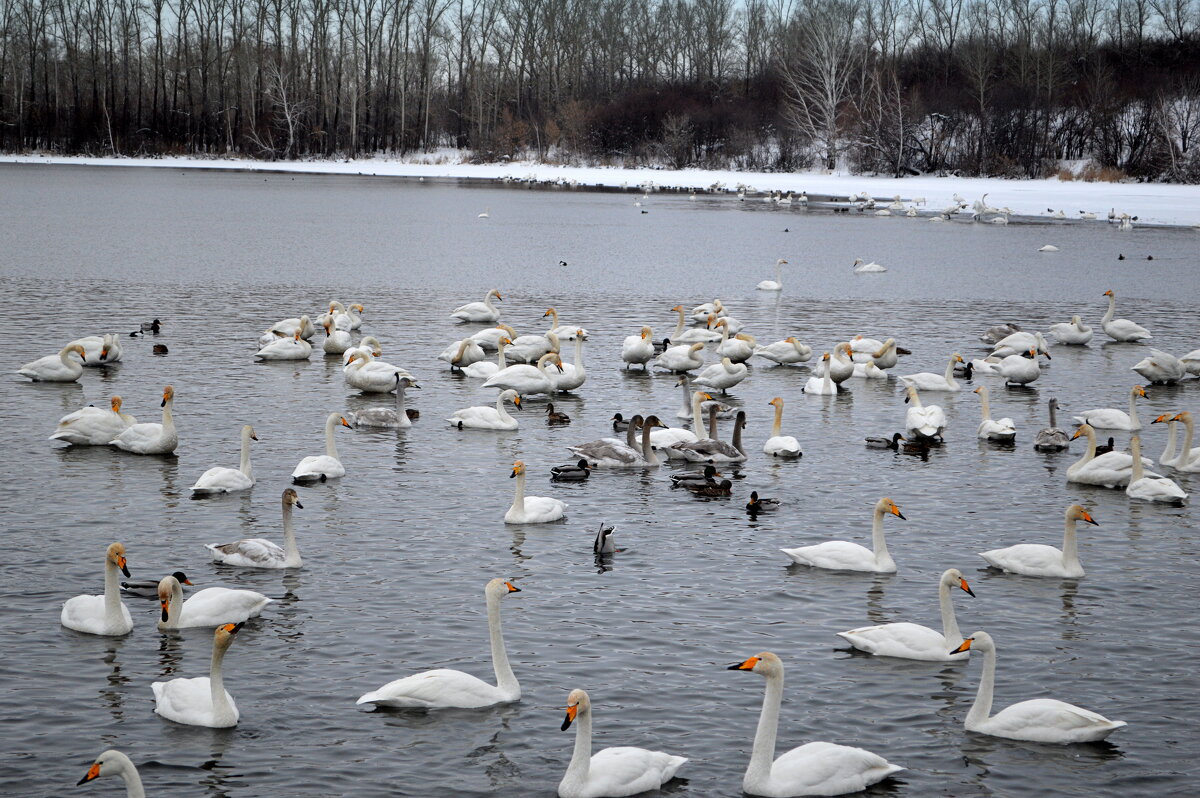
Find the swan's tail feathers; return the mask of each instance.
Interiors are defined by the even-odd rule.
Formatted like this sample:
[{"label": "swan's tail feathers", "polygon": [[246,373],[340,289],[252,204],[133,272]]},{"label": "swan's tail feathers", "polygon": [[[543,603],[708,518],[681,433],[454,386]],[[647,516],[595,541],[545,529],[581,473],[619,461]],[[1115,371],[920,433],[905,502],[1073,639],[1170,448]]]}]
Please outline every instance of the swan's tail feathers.
[{"label": "swan's tail feathers", "polygon": [[356,705],[369,704],[374,703],[382,698],[379,691],[372,691],[362,696],[356,701]]}]

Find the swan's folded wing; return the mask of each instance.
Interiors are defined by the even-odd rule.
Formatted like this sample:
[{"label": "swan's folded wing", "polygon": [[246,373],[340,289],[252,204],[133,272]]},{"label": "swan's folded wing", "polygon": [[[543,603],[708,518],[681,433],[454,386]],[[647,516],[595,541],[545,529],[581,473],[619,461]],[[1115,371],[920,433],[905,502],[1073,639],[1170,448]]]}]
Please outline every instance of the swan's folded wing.
[{"label": "swan's folded wing", "polygon": [[488,706],[505,700],[496,687],[461,671],[450,669],[436,669],[412,675],[389,683],[377,690],[365,694],[358,699],[357,704],[372,703],[381,706],[416,708],[458,707],[465,708]]},{"label": "swan's folded wing", "polygon": [[771,769],[771,782],[789,791],[784,794],[799,795],[836,795],[859,791],[904,768],[887,762],[883,757],[860,748],[824,742],[811,742],[788,751],[776,759]]},{"label": "swan's folded wing", "polygon": [[798,548],[781,550],[798,563],[812,565],[833,569],[858,570],[865,563],[874,563],[874,555],[872,551],[858,544],[842,541],[830,541],[824,543]]},{"label": "swan's folded wing", "polygon": [[849,630],[837,634],[856,648],[880,656],[887,656],[911,659],[923,659],[946,660],[948,647],[942,633],[928,627],[908,622],[899,622]]},{"label": "swan's folded wing", "polygon": [[671,779],[687,759],[662,752],[635,747],[622,746],[603,749],[592,756],[589,780],[603,786],[603,795],[633,795],[658,788]]},{"label": "swan's folded wing", "polygon": [[1127,724],[1122,721],[1112,721],[1099,714],[1056,699],[1033,699],[1011,705],[990,718],[986,723],[989,733],[997,731],[1029,739],[1053,742],[1092,739],[1098,739],[1097,734],[1104,735]]},{"label": "swan's folded wing", "polygon": [[217,545],[213,544],[205,545],[213,554],[215,559],[222,561],[228,561],[241,560],[250,565],[270,565],[285,558],[285,552],[280,546],[267,539],[258,538],[256,539],[245,539],[231,543]]}]

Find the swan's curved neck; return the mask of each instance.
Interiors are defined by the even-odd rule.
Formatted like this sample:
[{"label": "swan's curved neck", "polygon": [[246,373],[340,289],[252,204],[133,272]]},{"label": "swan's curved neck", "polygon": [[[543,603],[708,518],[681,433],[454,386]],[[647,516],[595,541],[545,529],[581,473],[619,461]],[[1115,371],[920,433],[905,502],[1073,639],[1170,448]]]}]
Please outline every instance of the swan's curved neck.
[{"label": "swan's curved neck", "polygon": [[70,345],[60,350],[59,357],[62,364],[69,366],[73,362],[70,357],[72,351]]},{"label": "swan's curved neck", "polygon": [[747,454],[743,448],[742,435],[743,426],[739,421],[735,421],[734,426],[734,430],[732,438],[732,445],[737,451],[743,455]]},{"label": "swan's curved neck", "polygon": [[500,370],[507,368],[506,364],[504,351],[506,346],[503,342],[498,342],[498,366]]},{"label": "swan's curved neck", "polygon": [[558,320],[558,314],[554,309],[550,309],[548,313],[551,318],[549,330],[551,332],[556,331],[559,325]]},{"label": "swan's curved neck", "polygon": [[743,783],[745,791],[756,794],[764,794],[763,788],[769,783],[774,756],[784,680],[783,673],[767,674],[765,694],[754,741],[750,760]]},{"label": "swan's curved neck", "polygon": [[1064,535],[1062,547],[1063,555],[1063,565],[1067,568],[1081,569],[1078,555],[1076,533],[1078,519],[1070,518],[1066,518],[1064,526]]},{"label": "swan's curved neck", "polygon": [[990,407],[990,403],[988,395],[986,391],[981,391],[979,395],[981,399],[982,417],[984,421],[991,420]]},{"label": "swan's curved neck", "polygon": [[965,725],[968,730],[976,728],[989,719],[993,698],[995,673],[996,665],[996,651],[992,645],[980,652],[984,654],[983,672],[974,703],[966,718]]},{"label": "swan's curved neck", "polygon": [[774,420],[771,433],[771,437],[777,437],[781,436],[781,427],[783,408],[781,404],[775,406]]},{"label": "swan's curved neck", "polygon": [[172,586],[172,591],[168,599],[168,617],[166,621],[159,623],[159,627],[165,629],[174,629],[179,628],[182,610],[183,597],[182,586],[177,582]]},{"label": "swan's curved neck", "polygon": [[525,486],[525,473],[522,471],[516,475],[515,479],[516,483],[515,488],[514,499],[512,505],[512,510],[522,513],[524,512]]},{"label": "swan's curved neck", "polygon": [[501,597],[489,594],[487,598],[487,615],[489,630],[491,652],[496,680],[498,689],[515,699],[521,695],[519,685],[510,665],[503,639],[502,626],[499,602]]},{"label": "swan's curved neck", "polygon": [[642,456],[648,465],[658,465],[659,462],[650,441],[652,430],[652,425],[648,423],[643,426],[642,434],[641,449]]},{"label": "swan's curved neck", "polygon": [[718,433],[718,422],[719,408],[715,402],[709,407],[708,420],[708,438],[712,440],[719,440]]},{"label": "swan's curved neck", "polygon": [[123,621],[120,596],[119,592],[118,569],[117,565],[106,555],[105,564],[105,587],[104,594],[105,622],[110,626],[120,625]]},{"label": "swan's curved neck", "polygon": [[963,638],[956,620],[955,612],[950,592],[950,585],[943,581],[939,585],[938,596],[944,637],[948,646],[955,647],[962,644]]},{"label": "swan's curved neck", "polygon": [[1166,447],[1163,453],[1159,459],[1159,462],[1165,465],[1169,465],[1174,461],[1176,454],[1176,426],[1178,422],[1173,419],[1168,422],[1168,438]]},{"label": "swan's curved neck", "polygon": [[1108,324],[1113,318],[1115,311],[1115,295],[1108,296],[1109,304],[1108,310],[1102,318],[1101,323],[1102,326]]},{"label": "swan's curved neck", "polygon": [[872,547],[876,562],[879,563],[890,559],[890,553],[887,547],[884,531],[884,509],[878,506],[874,511],[872,529]]},{"label": "swan's curved neck", "polygon": [[587,711],[579,714],[574,723],[576,730],[576,738],[573,753],[564,778],[581,785],[586,783],[589,775],[592,745],[592,720],[590,706]]},{"label": "swan's curved neck", "polygon": [[285,567],[301,567],[302,561],[295,538],[292,517],[292,505],[285,501],[282,507],[282,515],[285,557]]},{"label": "swan's curved neck", "polygon": [[250,445],[251,439],[249,430],[243,430],[242,434],[240,460],[239,470],[248,478],[253,479],[250,456]]},{"label": "swan's curved neck", "polygon": [[335,427],[338,421],[338,418],[335,413],[328,418],[325,427],[326,455],[335,459],[339,459],[335,441]]},{"label": "swan's curved neck", "polygon": [[1095,458],[1096,454],[1097,442],[1094,430],[1089,427],[1084,429],[1088,442],[1087,448],[1081,460],[1076,463],[1074,467],[1080,467],[1086,464]]},{"label": "swan's curved neck", "polygon": [[223,683],[222,665],[227,646],[217,645],[214,641],[210,670],[210,692],[212,704],[213,719],[216,723],[227,724],[232,721],[233,709]]},{"label": "swan's curved neck", "polygon": [[[944,377],[948,385],[953,386],[951,387],[958,385],[954,377],[953,371],[956,360],[952,357],[949,361],[946,368]],[[985,402],[986,404],[986,397]]]},{"label": "swan's curved neck", "polygon": [[1137,430],[1141,427],[1139,419],[1137,415],[1136,402],[1137,396],[1137,392],[1131,392],[1129,403],[1129,415],[1131,423],[1131,429]]},{"label": "swan's curved neck", "polygon": [[1194,434],[1194,421],[1190,418],[1185,418],[1184,422],[1185,428],[1185,433],[1182,447],[1173,465],[1177,468],[1187,465],[1189,461],[1192,449],[1192,445]]},{"label": "swan's curved neck", "polygon": [[121,753],[113,751],[109,753],[117,755],[118,772],[122,777],[126,786],[127,793],[126,798],[145,798],[145,793],[137,768],[128,757]]},{"label": "swan's curved neck", "polygon": [[492,304],[493,293],[490,290],[485,296],[483,303],[487,307],[489,311],[494,313],[496,309]]},{"label": "swan's curved neck", "polygon": [[459,364],[461,361],[470,343],[470,339],[463,339],[460,344],[456,354],[452,357],[451,364]]},{"label": "swan's curved neck", "polygon": [[1056,409],[1055,404],[1052,402],[1048,404],[1049,411],[1050,427],[1053,428],[1057,428],[1056,417]]},{"label": "swan's curved neck", "polygon": [[671,337],[673,341],[677,340],[684,330],[685,324],[685,313],[682,308],[678,311],[679,319],[674,332]]},{"label": "swan's curved neck", "polygon": [[[496,409],[499,416],[502,421],[506,422],[514,421],[513,417],[509,414],[504,406],[504,399],[502,394],[501,396],[497,398],[496,405]],[[399,412],[403,414],[403,410]],[[406,414],[404,417],[407,418]]]},{"label": "swan's curved neck", "polygon": [[[720,344],[722,346],[728,342],[729,338],[729,324],[721,324],[721,339]],[[720,346],[719,346],[717,351],[720,351]]]},{"label": "swan's curved neck", "polygon": [[399,427],[410,427],[411,423],[406,412],[406,403],[405,388],[403,384],[398,383],[396,390],[396,411]]}]

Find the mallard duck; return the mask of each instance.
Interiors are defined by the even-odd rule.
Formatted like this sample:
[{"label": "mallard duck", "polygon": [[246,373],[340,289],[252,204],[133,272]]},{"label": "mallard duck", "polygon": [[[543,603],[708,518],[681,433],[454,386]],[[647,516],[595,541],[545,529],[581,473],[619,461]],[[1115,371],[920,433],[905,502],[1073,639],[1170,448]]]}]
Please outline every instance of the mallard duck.
[{"label": "mallard duck", "polygon": [[[148,598],[157,598],[159,581],[144,580],[146,581],[124,581],[120,583],[121,592],[127,595]],[[176,571],[171,575],[182,585],[194,585],[182,571]]]},{"label": "mallard duck", "polygon": [[702,472],[689,472],[671,475],[671,479],[674,487],[686,487],[692,484],[716,484],[715,477],[724,476],[712,465],[710,464],[705,466]]},{"label": "mallard duck", "polygon": [[552,403],[547,403],[547,422],[551,425],[565,425],[571,422],[570,416],[564,413],[556,412]]},{"label": "mallard duck", "polygon": [[897,432],[890,439],[885,437],[867,437],[865,441],[867,448],[898,450],[900,442],[907,442],[907,439],[902,436],[902,434]]},{"label": "mallard duck", "polygon": [[757,491],[752,491],[750,499],[746,505],[746,511],[752,515],[762,512],[771,511],[776,509],[780,506],[780,501],[772,498],[760,498]]},{"label": "mallard duck", "polygon": [[623,431],[628,429],[631,419],[625,419],[621,413],[617,411],[612,418],[612,427],[614,431]]},{"label": "mallard duck", "polygon": [[610,555],[616,552],[612,536],[615,527],[606,526],[602,521],[599,530],[594,540],[593,551],[597,556]]},{"label": "mallard duck", "polygon": [[681,483],[691,492],[696,495],[702,496],[723,497],[730,496],[732,492],[732,483],[729,479],[725,479],[718,483],[714,482],[692,483]]},{"label": "mallard duck", "polygon": [[575,464],[571,464],[556,466],[551,468],[551,479],[555,481],[581,481],[590,478],[591,467],[586,459],[581,459]]}]

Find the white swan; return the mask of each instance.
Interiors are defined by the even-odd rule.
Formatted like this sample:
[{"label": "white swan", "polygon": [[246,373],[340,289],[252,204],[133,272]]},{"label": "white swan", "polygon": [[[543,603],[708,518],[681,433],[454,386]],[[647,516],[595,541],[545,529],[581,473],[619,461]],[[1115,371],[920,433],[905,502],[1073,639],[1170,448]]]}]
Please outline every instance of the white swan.
[{"label": "white swan", "polygon": [[[499,324],[494,327],[484,329],[469,337],[477,343],[486,351],[495,351],[498,347],[498,341],[502,338],[514,338],[518,336],[515,331],[511,326],[504,324]],[[508,343],[513,343],[510,339]]]},{"label": "white swan", "polygon": [[752,335],[745,333],[740,333],[732,337],[728,337],[728,319],[722,319],[719,323],[723,330],[722,338],[715,351],[718,357],[727,357],[734,363],[744,363],[754,354],[757,348],[757,341]]},{"label": "white swan", "polygon": [[518,421],[508,413],[504,407],[505,401],[511,401],[519,410],[521,403],[521,398],[517,392],[507,388],[498,395],[495,407],[483,406],[474,406],[456,410],[447,420],[450,425],[460,429],[514,430],[519,427]]},{"label": "white swan", "polygon": [[984,656],[983,673],[974,703],[965,720],[965,730],[1004,738],[1037,742],[1066,744],[1102,740],[1114,731],[1127,725],[1124,721],[1112,721],[1094,712],[1054,699],[1033,699],[1011,705],[991,716],[996,662],[996,649],[991,636],[981,630],[965,640],[955,651],[979,650]]},{"label": "white swan", "polygon": [[[704,415],[695,416],[692,402],[693,396],[688,373],[680,374],[676,383],[676,387],[682,387],[682,403],[676,417],[693,421],[693,427],[703,423]],[[716,406],[720,418],[730,418],[735,416],[738,411],[736,407],[724,404],[705,394],[709,397],[704,402],[702,408],[706,413],[710,406]]]},{"label": "white swan", "polygon": [[1164,414],[1155,418],[1151,423],[1168,423],[1168,439],[1163,452],[1158,461],[1160,464],[1168,466],[1176,460],[1178,454],[1177,451],[1176,429],[1177,421],[1174,415]]},{"label": "white swan", "polygon": [[365,393],[387,393],[396,389],[396,376],[415,379],[413,375],[405,369],[370,357],[364,350],[353,350],[343,370],[345,384]]},{"label": "white swan", "polygon": [[74,597],[65,602],[61,610],[60,621],[63,626],[77,631],[95,635],[118,636],[129,634],[133,626],[130,613],[121,601],[117,573],[119,569],[126,577],[130,577],[123,543],[112,543],[106,548],[105,563],[105,587],[103,596],[83,595]]},{"label": "white swan", "polygon": [[668,348],[661,353],[655,361],[656,365],[673,372],[685,372],[704,366],[704,360],[701,353],[704,348],[704,343],[698,343],[676,345]]},{"label": "white swan", "polygon": [[634,795],[658,789],[672,779],[688,759],[658,751],[626,746],[605,748],[592,755],[592,719],[590,698],[583,689],[573,689],[567,697],[566,716],[560,728],[564,732],[574,723],[576,727],[576,738],[572,757],[558,788],[558,798],[603,798]]},{"label": "white swan", "polygon": [[547,364],[552,363],[561,373],[562,369],[561,358],[553,352],[549,352],[539,357],[536,366],[521,364],[510,366],[498,372],[483,383],[483,387],[515,390],[523,396],[539,394],[549,394],[554,392],[556,377],[547,371]]},{"label": "white swan", "polygon": [[[1088,440],[1088,447],[1083,457],[1068,468],[1066,474],[1069,482],[1097,485],[1109,488],[1124,487],[1130,480],[1132,473],[1132,456],[1124,452],[1110,451],[1096,457],[1096,437],[1094,429],[1088,424],[1081,424],[1072,437],[1072,441],[1084,434]],[[1154,464],[1143,457],[1144,465],[1148,467]],[[1150,473],[1155,477],[1162,476],[1156,473]]]},{"label": "white swan", "polygon": [[792,335],[780,341],[764,346],[758,346],[753,354],[782,365],[806,362],[812,358],[812,348],[800,342]]},{"label": "white swan", "polygon": [[1188,373],[1196,376],[1200,376],[1200,349],[1196,349],[1186,354],[1180,359]]},{"label": "white swan", "polygon": [[852,350],[850,342],[839,342],[835,346],[831,354],[829,369],[830,378],[839,386],[854,375],[855,365],[852,355]]},{"label": "white swan", "polygon": [[335,412],[328,415],[325,425],[325,435],[326,451],[325,455],[304,457],[298,464],[291,475],[294,482],[310,482],[319,481],[324,482],[328,479],[344,476],[345,468],[339,458],[334,437],[335,428],[340,425],[351,429],[349,422],[340,414]]},{"label": "white swan", "polygon": [[781,397],[776,397],[768,404],[774,407],[775,412],[771,435],[763,445],[763,452],[774,457],[796,458],[802,456],[799,442],[794,436],[783,436],[781,432],[781,426],[784,402]]},{"label": "white swan", "polygon": [[1042,375],[1036,349],[1031,348],[1026,353],[1009,355],[1003,358],[995,367],[995,371],[1005,378],[1005,384],[1026,385],[1036,380]]},{"label": "white swan", "polygon": [[191,488],[194,495],[208,495],[237,492],[250,489],[256,482],[252,471],[250,457],[250,440],[258,440],[252,425],[244,425],[241,431],[240,465],[238,469],[223,467],[213,467],[204,472]]},{"label": "white swan", "polygon": [[1057,323],[1050,326],[1048,330],[1056,339],[1057,343],[1069,345],[1087,345],[1093,337],[1093,329],[1083,324],[1079,315],[1073,315],[1069,323]]},{"label": "white swan", "polygon": [[1039,577],[1081,578],[1085,573],[1078,556],[1076,533],[1077,524],[1079,520],[1099,526],[1086,509],[1077,503],[1067,506],[1064,516],[1065,522],[1062,549],[1042,544],[1020,544],[984,552],[979,555],[992,567],[1014,574]]},{"label": "white swan", "polygon": [[1016,432],[1013,420],[1007,417],[996,420],[991,419],[990,406],[987,387],[981,386],[973,391],[980,396],[981,404],[982,420],[977,431],[977,436],[981,439],[999,442],[1011,443],[1015,440]]},{"label": "white swan", "polygon": [[723,357],[719,363],[708,366],[695,377],[692,381],[694,385],[700,385],[719,390],[726,394],[727,389],[735,386],[748,377],[748,367],[743,363],[735,363],[728,357]]},{"label": "white swan", "polygon": [[497,685],[492,685],[462,671],[441,668],[422,672],[390,682],[377,690],[362,695],[355,703],[398,708],[438,709],[443,708],[479,708],[518,701],[521,696],[520,686],[510,666],[503,639],[500,610],[500,600],[511,593],[520,592],[518,588],[503,579],[497,578],[487,582],[484,592],[486,602],[492,661]]},{"label": "white swan", "polygon": [[525,466],[522,461],[515,461],[510,477],[516,479],[513,503],[505,514],[504,521],[511,524],[528,524],[552,522],[564,518],[568,503],[553,498],[525,495],[525,485],[526,475]]},{"label": "white swan", "polygon": [[907,385],[905,403],[910,405],[906,412],[905,428],[908,433],[915,433],[919,437],[929,438],[940,437],[946,426],[946,419],[943,409],[937,405],[924,406],[915,387]]},{"label": "white swan", "polygon": [[955,352],[950,358],[944,374],[939,374],[928,372],[923,372],[911,375],[899,376],[900,381],[905,385],[913,387],[921,391],[948,392],[956,392],[961,391],[962,387],[954,378],[954,370],[955,364],[964,362],[962,356]]},{"label": "white swan", "polygon": [[161,610],[160,620],[157,625],[160,631],[185,628],[212,627],[225,622],[239,623],[258,616],[273,599],[255,591],[217,587],[206,588],[195,593],[184,602],[182,586],[174,575],[163,578],[159,583],[157,594]]},{"label": "white swan", "polygon": [[705,321],[705,327],[689,329],[670,339],[676,344],[713,343],[721,341],[721,334],[713,329],[717,324],[718,318],[715,314],[710,314]]},{"label": "white swan", "polygon": [[485,360],[487,356],[482,347],[476,342],[470,338],[465,338],[450,344],[436,358],[449,364],[451,369],[461,369],[474,363]]},{"label": "white swan", "polygon": [[1152,348],[1150,357],[1145,358],[1130,368],[1150,382],[1156,384],[1174,384],[1185,378],[1188,372],[1182,360],[1164,351]]},{"label": "white swan", "polygon": [[[282,338],[291,338],[297,333],[305,340],[311,339],[315,334],[316,329],[307,314],[302,316],[283,319],[265,330],[258,340],[259,347],[266,346],[276,340]],[[340,303],[336,303],[340,308]]]},{"label": "white swan", "polygon": [[790,750],[778,757],[774,756],[784,681],[784,667],[778,657],[770,652],[762,652],[740,663],[729,666],[729,670],[753,671],[766,677],[766,690],[749,763],[742,784],[743,791],[751,795],[772,798],[789,798],[793,796],[835,796],[861,791],[905,769],[865,749],[826,742],[811,742]]},{"label": "white swan", "polygon": [[1128,413],[1112,408],[1092,409],[1074,417],[1075,421],[1080,424],[1087,424],[1096,429],[1111,429],[1137,431],[1141,429],[1142,425],[1137,414],[1136,399],[1146,397],[1146,393],[1143,387],[1139,385],[1133,387],[1130,392],[1129,409]]},{"label": "white swan", "polygon": [[161,403],[162,409],[162,423],[137,423],[129,426],[108,443],[131,453],[152,455],[173,453],[178,444],[178,435],[174,424],[172,412],[174,393],[173,387],[168,385],[164,390]]},{"label": "white swan", "polygon": [[61,418],[50,440],[60,440],[73,445],[106,445],[127,428],[137,423],[136,418],[131,415],[121,413],[122,399],[118,395],[110,398],[110,411],[88,405]]},{"label": "white swan", "polygon": [[809,377],[802,388],[802,392],[808,395],[835,395],[839,392],[839,388],[832,380],[830,374],[830,353],[824,352],[821,359],[821,372],[819,376]]},{"label": "white swan", "polygon": [[96,758],[84,776],[78,781],[76,787],[100,777],[121,775],[126,787],[126,798],[145,798],[145,792],[137,768],[129,758],[123,753],[114,749],[110,749],[105,751]]},{"label": "white swan", "polygon": [[1101,327],[1109,337],[1118,342],[1136,342],[1150,339],[1152,336],[1148,330],[1127,319],[1113,319],[1115,311],[1115,291],[1109,290],[1103,294],[1109,298],[1109,306],[1107,311],[1101,319]]},{"label": "white swan", "polygon": [[859,335],[850,342],[851,358],[857,365],[872,362],[880,369],[888,369],[897,366],[899,352],[895,339],[890,337],[881,342],[876,339],[869,339]]},{"label": "white swan", "polygon": [[450,316],[464,322],[474,322],[493,323],[499,320],[500,311],[492,305],[491,301],[494,297],[497,301],[504,301],[498,289],[491,289],[485,296],[484,301],[468,303],[458,307],[451,311]]},{"label": "white swan", "polygon": [[727,313],[720,299],[715,299],[711,302],[701,304],[691,309],[691,320],[696,323],[705,323],[709,316],[721,317]]},{"label": "white swan", "polygon": [[1185,433],[1182,446],[1174,461],[1168,464],[1176,470],[1187,473],[1195,473],[1200,472],[1200,447],[1193,448],[1192,444],[1194,437],[1194,424],[1193,415],[1189,410],[1176,415],[1173,420],[1183,423],[1185,428]]},{"label": "white swan", "polygon": [[77,344],[69,344],[61,349],[58,354],[44,357],[26,364],[19,369],[18,374],[34,381],[57,382],[75,382],[83,373],[84,368],[82,362],[71,357],[73,353],[86,360],[84,347]]},{"label": "white swan", "polygon": [[918,624],[901,622],[857,628],[836,634],[857,649],[874,655],[925,661],[955,661],[968,658],[966,654],[950,654],[947,649],[959,646],[963,641],[957,622],[950,594],[950,588],[958,588],[971,596],[975,596],[959,569],[950,568],[941,574],[938,585],[938,593],[942,625],[942,632]]},{"label": "white swan", "polygon": [[484,361],[474,363],[462,369],[462,373],[469,377],[486,379],[505,369],[507,365],[504,348],[512,341],[505,335],[500,335],[496,343],[496,349],[498,353],[498,358],[496,362]]},{"label": "white swan", "polygon": [[356,354],[361,354],[364,360],[369,362],[371,359],[381,357],[382,353],[381,345],[378,339],[374,336],[365,336],[360,339],[357,345],[347,350],[343,353],[343,367],[348,366]]},{"label": "white swan", "polygon": [[395,393],[396,399],[394,408],[380,407],[369,408],[350,414],[348,420],[355,428],[359,427],[391,429],[410,428],[412,423],[405,405],[407,389],[421,387],[415,380],[408,377],[402,377],[398,372],[395,376],[397,383]]},{"label": "white swan", "polygon": [[585,340],[588,336],[587,330],[573,326],[560,324],[557,310],[553,307],[549,307],[543,315],[551,317],[550,328],[547,333],[552,333],[561,338],[567,338],[567,340],[572,340],[581,335]]},{"label": "white swan", "polygon": [[631,365],[641,365],[646,369],[648,363],[654,356],[655,351],[652,336],[652,328],[648,326],[643,326],[639,335],[627,336],[623,342],[621,356],[622,360],[626,365],[626,370]]},{"label": "white swan", "polygon": [[897,568],[888,550],[884,534],[883,518],[885,514],[891,514],[903,520],[907,520],[898,507],[890,498],[884,497],[876,503],[873,513],[872,536],[873,549],[868,549],[858,544],[844,541],[831,541],[814,545],[789,549],[780,549],[795,563],[824,569],[858,571],[881,573],[895,573]]},{"label": "white swan", "polygon": [[1125,493],[1131,498],[1154,502],[1177,503],[1185,503],[1189,496],[1177,483],[1166,477],[1146,477],[1141,459],[1140,437],[1136,433],[1131,436],[1132,471],[1130,480]]},{"label": "white swan", "polygon": [[311,356],[312,348],[310,343],[302,338],[298,330],[290,337],[279,338],[263,347],[254,355],[257,359],[267,361],[307,360]]},{"label": "white swan", "polygon": [[852,268],[855,273],[879,273],[886,272],[887,268],[875,262],[866,263],[860,258],[856,258]]},{"label": "white swan", "polygon": [[326,336],[322,344],[323,351],[328,354],[343,354],[352,347],[352,340],[349,332],[344,330],[339,330],[333,329],[332,322],[327,319],[322,325],[325,331]]},{"label": "white swan", "polygon": [[152,688],[156,703],[155,712],[165,718],[181,724],[214,728],[229,728],[237,725],[240,714],[231,696],[224,688],[222,667],[225,654],[244,622],[222,624],[215,629],[209,677],[179,678],[164,682],[152,682]]},{"label": "white swan", "polygon": [[120,361],[122,354],[119,336],[110,333],[102,335],[89,336],[69,342],[67,346],[78,345],[83,347],[85,351],[82,361],[86,366],[99,367]]},{"label": "white swan", "polygon": [[1048,350],[1048,343],[1041,332],[1016,331],[1002,338],[994,344],[991,356],[1001,358],[1016,354],[1022,354],[1033,348],[1037,353],[1050,358]]},{"label": "white swan", "polygon": [[573,336],[574,344],[574,354],[572,363],[564,364],[559,361],[559,374],[553,377],[556,391],[565,393],[576,390],[582,386],[587,378],[584,366],[582,345],[587,336],[583,329],[577,329]]},{"label": "white swan", "polygon": [[222,544],[206,544],[205,548],[210,551],[214,560],[230,566],[273,569],[300,568],[303,562],[296,543],[292,520],[292,507],[303,508],[294,489],[286,488],[282,495],[282,517],[284,548],[265,538],[242,539],[232,543]]},{"label": "white swan", "polygon": [[757,290],[768,291],[781,291],[783,286],[781,280],[781,266],[789,263],[784,259],[777,259],[776,264],[775,280],[764,280],[759,282],[756,287]]}]

